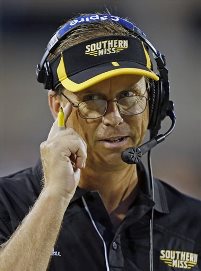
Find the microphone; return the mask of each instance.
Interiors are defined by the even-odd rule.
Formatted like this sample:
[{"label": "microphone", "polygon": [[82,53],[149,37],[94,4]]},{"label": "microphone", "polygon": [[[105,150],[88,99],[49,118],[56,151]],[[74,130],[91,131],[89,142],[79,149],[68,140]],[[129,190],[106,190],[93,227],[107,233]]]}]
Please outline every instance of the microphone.
[{"label": "microphone", "polygon": [[142,145],[138,147],[132,147],[128,148],[121,153],[121,157],[124,162],[130,164],[137,164],[141,162],[141,159],[143,155],[149,151],[154,147],[161,142],[165,140],[166,136],[162,134],[153,138],[152,140],[148,141]]},{"label": "microphone", "polygon": [[168,115],[171,120],[172,121],[171,126],[167,132],[154,137],[150,140],[146,142],[142,145],[138,147],[132,147],[128,148],[121,153],[121,157],[124,162],[128,164],[137,164],[141,162],[141,159],[144,154],[148,152],[154,147],[158,144],[164,141],[167,136],[172,132],[175,126],[176,120],[176,118],[173,111],[171,112],[167,112],[169,113]]}]

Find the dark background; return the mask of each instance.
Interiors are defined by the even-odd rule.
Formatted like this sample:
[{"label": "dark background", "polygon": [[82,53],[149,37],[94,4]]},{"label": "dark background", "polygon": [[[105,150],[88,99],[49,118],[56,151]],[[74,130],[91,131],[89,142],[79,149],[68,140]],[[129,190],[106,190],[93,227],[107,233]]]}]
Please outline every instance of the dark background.
[{"label": "dark background", "polygon": [[39,0],[20,0],[16,1],[4,0],[0,5],[0,83],[0,175],[4,175],[34,164],[39,156],[39,143],[45,140],[52,123],[52,118],[47,105],[47,93],[36,80],[35,73],[35,67],[40,60],[47,42],[58,26],[71,16],[75,16],[79,12],[87,13],[97,11],[103,11],[107,8],[114,14],[133,20],[147,35],[148,39],[166,56],[168,65],[171,85],[171,98],[175,103],[177,118],[177,125],[175,131],[166,141],[155,148],[152,153],[152,159],[155,176],[159,177],[177,187],[182,191],[201,199],[201,78],[201,55],[200,51],[201,45],[200,35],[201,25],[201,0],[186,1],[182,0],[154,0],[150,1],[140,0],[87,1],[79,0],[69,1],[59,0],[55,1]]}]

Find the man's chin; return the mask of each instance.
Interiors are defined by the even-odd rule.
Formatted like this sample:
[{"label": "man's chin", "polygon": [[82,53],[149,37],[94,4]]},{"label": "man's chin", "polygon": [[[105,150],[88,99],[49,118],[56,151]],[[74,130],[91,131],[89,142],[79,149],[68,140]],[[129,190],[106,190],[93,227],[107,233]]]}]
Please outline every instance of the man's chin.
[{"label": "man's chin", "polygon": [[93,162],[95,167],[97,166],[102,168],[102,170],[115,170],[115,172],[118,168],[120,169],[124,168],[126,165],[121,158],[121,155],[122,151],[116,152],[118,151],[112,152],[108,152],[109,151],[105,152],[101,152],[103,153],[99,154],[98,159],[94,159]]}]

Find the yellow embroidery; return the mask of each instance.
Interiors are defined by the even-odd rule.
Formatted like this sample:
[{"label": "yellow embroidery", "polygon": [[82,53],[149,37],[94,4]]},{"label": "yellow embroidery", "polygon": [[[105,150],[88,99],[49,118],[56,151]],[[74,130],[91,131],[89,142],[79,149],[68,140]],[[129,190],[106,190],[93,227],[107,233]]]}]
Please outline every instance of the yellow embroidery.
[{"label": "yellow embroidery", "polygon": [[108,54],[119,53],[119,52],[128,48],[128,40],[105,40],[94,43],[93,43],[86,45],[85,52],[85,54],[93,56],[99,56]]},{"label": "yellow embroidery", "polygon": [[111,62],[113,66],[120,66],[118,62]]},{"label": "yellow embroidery", "polygon": [[171,267],[185,269],[191,269],[197,265],[198,259],[198,254],[193,253],[189,252],[180,251],[168,250],[161,250],[160,253],[160,260],[161,260],[166,264]]}]

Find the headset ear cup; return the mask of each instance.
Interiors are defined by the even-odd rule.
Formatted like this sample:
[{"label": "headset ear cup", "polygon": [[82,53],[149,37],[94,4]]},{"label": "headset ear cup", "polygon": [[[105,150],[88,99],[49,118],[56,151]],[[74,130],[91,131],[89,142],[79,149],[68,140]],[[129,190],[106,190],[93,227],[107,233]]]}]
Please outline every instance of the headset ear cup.
[{"label": "headset ear cup", "polygon": [[38,82],[43,83],[44,87],[44,88],[49,90],[52,89],[52,75],[50,66],[49,62],[45,62],[43,65],[42,69],[39,64],[37,65],[36,72]]},{"label": "headset ear cup", "polygon": [[52,80],[53,82],[52,78],[52,74],[49,62],[45,62],[44,65],[44,83],[43,81],[44,85],[44,88],[49,90],[52,89],[52,82],[53,84]]},{"label": "headset ear cup", "polygon": [[156,96],[156,92],[155,87],[153,80],[150,79],[149,82],[149,122],[148,129],[152,129],[154,121],[153,118],[154,120],[154,112]]},{"label": "headset ear cup", "polygon": [[161,91],[160,87],[161,83],[159,79],[159,81],[156,81],[150,80],[150,91],[149,110],[149,122],[148,129],[152,131],[155,134],[157,134],[160,127],[158,127],[159,121],[160,123],[159,117],[160,119],[160,113],[159,115],[161,100]]}]

